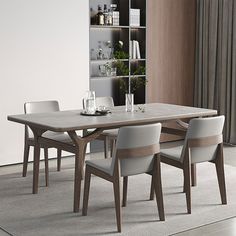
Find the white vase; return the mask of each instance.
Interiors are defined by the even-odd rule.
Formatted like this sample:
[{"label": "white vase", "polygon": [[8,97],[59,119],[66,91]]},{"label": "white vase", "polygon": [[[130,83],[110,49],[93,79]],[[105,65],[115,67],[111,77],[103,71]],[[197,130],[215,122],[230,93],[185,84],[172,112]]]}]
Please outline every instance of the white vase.
[{"label": "white vase", "polygon": [[126,93],[128,94],[125,94],[125,100],[126,108],[126,112],[133,112],[134,110],[134,94],[130,93]]}]

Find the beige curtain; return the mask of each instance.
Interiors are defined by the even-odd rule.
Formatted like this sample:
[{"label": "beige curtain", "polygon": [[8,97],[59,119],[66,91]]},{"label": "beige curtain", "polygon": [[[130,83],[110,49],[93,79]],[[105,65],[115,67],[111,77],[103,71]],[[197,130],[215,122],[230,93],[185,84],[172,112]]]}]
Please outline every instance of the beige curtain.
[{"label": "beige curtain", "polygon": [[224,132],[224,140],[229,143],[236,144],[236,0],[197,0],[196,51],[195,79],[194,100],[195,106],[206,108],[213,108],[218,110],[219,114],[224,114],[226,117]]}]

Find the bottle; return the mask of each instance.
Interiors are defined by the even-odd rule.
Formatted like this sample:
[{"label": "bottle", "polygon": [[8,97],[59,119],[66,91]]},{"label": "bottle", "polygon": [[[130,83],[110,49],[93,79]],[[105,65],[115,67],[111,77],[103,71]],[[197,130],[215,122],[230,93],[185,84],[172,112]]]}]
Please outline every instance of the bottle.
[{"label": "bottle", "polygon": [[100,5],[98,5],[97,21],[97,24],[100,25],[104,25],[104,14],[103,13]]},{"label": "bottle", "polygon": [[109,8],[108,10],[108,14],[107,19],[108,17],[107,21],[107,25],[113,25],[113,17],[112,12]]},{"label": "bottle", "polygon": [[108,13],[107,6],[108,5],[104,4],[104,12],[103,10],[104,18],[104,24],[107,25],[108,25]]}]

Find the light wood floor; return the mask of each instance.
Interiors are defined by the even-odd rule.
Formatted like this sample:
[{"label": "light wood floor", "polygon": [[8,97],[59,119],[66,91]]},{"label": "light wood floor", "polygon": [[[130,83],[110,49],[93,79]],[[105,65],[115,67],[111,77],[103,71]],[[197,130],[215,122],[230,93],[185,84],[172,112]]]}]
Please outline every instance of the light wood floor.
[{"label": "light wood floor", "polygon": [[[235,217],[233,218],[232,218],[221,221],[200,227],[196,228],[176,234],[172,235],[173,236],[206,236],[204,235],[211,236],[236,236],[236,217]],[[224,148],[225,160],[225,164],[231,165],[236,167],[236,147],[225,146]],[[22,164],[17,164],[19,165],[15,165],[0,167],[0,175],[2,175],[10,173],[17,173],[21,171],[22,169]],[[8,236],[12,234],[8,234],[5,230],[1,229],[1,221],[0,224],[0,236]],[[63,158],[63,164],[70,164],[71,162],[71,158]],[[56,166],[56,160],[54,160],[56,159],[50,160],[50,167]],[[163,145],[166,147],[171,146],[171,143],[167,143]],[[33,168],[32,167],[32,163],[29,164],[29,169]],[[94,155],[95,157],[99,155],[97,154],[92,154],[91,156]],[[90,154],[88,156],[90,159]]]}]

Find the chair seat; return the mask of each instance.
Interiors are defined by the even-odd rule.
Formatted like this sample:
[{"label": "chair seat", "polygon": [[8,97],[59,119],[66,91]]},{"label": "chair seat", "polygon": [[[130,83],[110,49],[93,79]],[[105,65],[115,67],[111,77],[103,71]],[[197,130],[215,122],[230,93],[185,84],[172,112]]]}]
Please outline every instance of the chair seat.
[{"label": "chair seat", "polygon": [[90,166],[100,170],[110,175],[111,175],[111,168],[112,158],[108,158],[110,159],[104,159],[88,160],[87,159],[86,164]]},{"label": "chair seat", "polygon": [[53,132],[47,133],[47,132],[43,135],[42,135],[43,137],[51,139],[57,141],[67,143],[72,143],[72,141],[70,137],[67,133],[63,133]]},{"label": "chair seat", "polygon": [[161,149],[161,156],[162,156],[178,161],[180,161],[182,151],[183,145],[179,145],[181,146],[172,147],[172,148]]},{"label": "chair seat", "polygon": [[[70,137],[67,133],[60,132],[56,132],[49,131],[45,132],[42,136],[43,137],[54,140],[60,142],[68,143],[72,143],[72,141]],[[30,138],[31,141],[33,141],[33,138]]]},{"label": "chair seat", "polygon": [[118,130],[120,129],[109,129],[111,130],[107,130],[103,131],[102,135],[104,135],[116,138],[118,134]]}]

